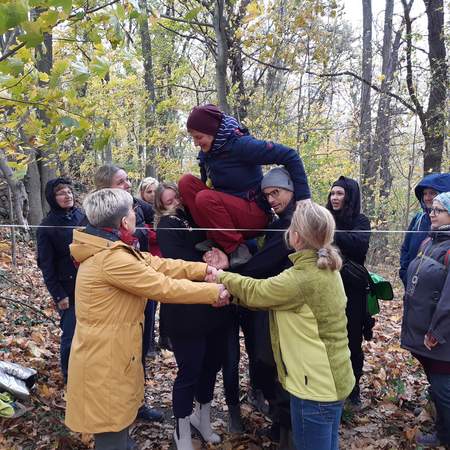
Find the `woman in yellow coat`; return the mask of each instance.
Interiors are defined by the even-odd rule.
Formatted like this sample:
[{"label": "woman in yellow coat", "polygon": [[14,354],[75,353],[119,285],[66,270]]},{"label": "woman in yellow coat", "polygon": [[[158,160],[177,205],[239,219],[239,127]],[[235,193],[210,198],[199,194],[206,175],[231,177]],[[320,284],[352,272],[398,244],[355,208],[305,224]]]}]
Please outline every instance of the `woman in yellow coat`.
[{"label": "woman in yellow coat", "polygon": [[90,225],[83,231],[75,230],[70,252],[79,265],[75,291],[77,324],[73,340],[69,364],[67,391],[66,426],[77,432],[93,433],[98,450],[127,450],[135,447],[128,435],[128,428],[135,419],[144,398],[141,354],[144,313],[147,298],[170,303],[192,303],[217,304],[225,302],[228,294],[222,285],[191,282],[209,280],[215,270],[202,263],[189,263],[179,260],[162,259],[134,249],[135,214],[131,194],[119,189],[102,189],[87,196],[83,204]]}]

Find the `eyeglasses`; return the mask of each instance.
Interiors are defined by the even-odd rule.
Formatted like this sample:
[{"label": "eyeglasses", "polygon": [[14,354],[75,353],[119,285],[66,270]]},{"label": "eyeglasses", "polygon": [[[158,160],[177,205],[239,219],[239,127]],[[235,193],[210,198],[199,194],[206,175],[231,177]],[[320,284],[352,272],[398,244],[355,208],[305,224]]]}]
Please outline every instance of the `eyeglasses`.
[{"label": "eyeglasses", "polygon": [[270,192],[264,193],[265,198],[268,199],[271,197],[275,199],[277,199],[280,195],[280,191],[279,189],[275,189]]},{"label": "eyeglasses", "polygon": [[430,214],[437,215],[435,216],[442,214],[440,213],[449,212],[445,209],[443,209],[435,207],[433,208],[431,208],[429,214],[432,215]]}]

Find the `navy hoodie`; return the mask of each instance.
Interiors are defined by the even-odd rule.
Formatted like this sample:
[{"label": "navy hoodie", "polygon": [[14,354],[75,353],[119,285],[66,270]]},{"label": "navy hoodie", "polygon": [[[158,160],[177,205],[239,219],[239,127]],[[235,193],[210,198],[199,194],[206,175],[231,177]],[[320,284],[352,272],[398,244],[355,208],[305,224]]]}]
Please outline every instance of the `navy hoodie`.
[{"label": "navy hoodie", "polygon": [[277,143],[266,141],[258,140],[248,134],[247,130],[240,128],[234,117],[224,116],[211,150],[206,153],[200,151],[199,156],[202,182],[206,182],[210,178],[213,188],[219,191],[249,200],[258,199],[262,207],[269,212],[270,208],[260,194],[260,184],[263,177],[261,165],[267,165],[271,164],[284,165],[291,177],[294,185],[294,195],[296,200],[307,199],[311,197],[306,174],[301,159],[295,150]]},{"label": "navy hoodie", "polygon": [[71,257],[69,247],[72,241],[73,228],[79,225],[84,216],[81,210],[75,207],[68,211],[61,208],[57,204],[54,192],[54,188],[59,184],[66,184],[71,186],[71,182],[63,178],[56,178],[48,182],[45,189],[45,193],[46,199],[51,209],[41,224],[50,228],[38,228],[37,235],[37,263],[43,274],[44,281],[49,292],[56,303],[68,296],[71,303],[74,299],[75,282],[77,270]]},{"label": "navy hoodie", "polygon": [[418,184],[415,189],[415,194],[423,210],[415,215],[409,224],[408,231],[421,231],[421,233],[406,233],[401,249],[400,260],[400,266],[399,275],[405,287],[407,280],[407,270],[410,263],[417,255],[420,246],[422,242],[428,235],[431,225],[430,219],[423,200],[423,193],[425,188],[429,188],[434,190],[439,193],[450,191],[450,173],[442,174],[431,174],[423,178]]}]

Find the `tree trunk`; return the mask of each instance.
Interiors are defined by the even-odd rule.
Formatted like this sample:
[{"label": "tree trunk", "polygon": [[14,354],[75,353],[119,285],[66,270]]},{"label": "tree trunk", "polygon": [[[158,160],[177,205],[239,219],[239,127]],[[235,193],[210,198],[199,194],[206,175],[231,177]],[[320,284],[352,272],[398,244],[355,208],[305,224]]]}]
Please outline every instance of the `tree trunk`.
[{"label": "tree trunk", "polygon": [[[366,211],[369,216],[373,216],[375,207],[374,190],[374,184],[376,177],[376,162],[371,150],[371,135],[372,131],[371,118],[371,87],[366,83],[361,83],[360,113],[360,124],[359,128],[360,150],[360,163],[362,190]],[[363,10],[363,39],[362,62],[362,78],[366,80],[370,83],[372,82],[372,15],[371,0],[362,0]]]},{"label": "tree trunk", "polygon": [[237,87],[234,105],[234,113],[240,123],[247,117],[247,109],[249,104],[249,100],[245,86],[243,67],[241,39],[236,36],[236,30],[238,30],[242,24],[242,21],[245,16],[247,7],[251,0],[242,0],[239,6],[237,13],[233,14],[233,2],[227,2],[228,14],[232,28],[229,33],[229,40],[228,45],[230,49],[229,53],[230,59],[231,78],[233,86]]},{"label": "tree trunk", "polygon": [[151,37],[147,18],[149,15],[147,0],[138,0],[140,10],[144,12],[144,19],[139,20],[139,30],[141,41],[142,54],[144,65],[144,82],[147,94],[147,102],[145,112],[145,145],[143,151],[144,157],[145,173],[154,175],[156,171],[155,167],[156,147],[149,145],[149,134],[156,124],[155,116],[156,98],[155,85],[153,69],[152,46]]},{"label": "tree trunk", "polygon": [[[32,149],[30,153],[30,162],[25,180],[26,187],[29,195],[30,213],[29,220],[31,224],[38,224],[49,210],[49,206],[46,201],[45,196],[45,188],[46,184],[51,178],[55,178],[56,174],[55,168],[50,164],[50,149],[40,148],[38,149]],[[52,39],[52,34],[44,33],[44,42],[36,48],[36,67],[39,72],[43,72],[50,75],[53,61],[53,52]],[[48,126],[49,122],[45,110],[37,109],[36,116]],[[43,11],[37,10],[34,12],[37,16]],[[45,87],[45,83],[40,81],[39,84]]]},{"label": "tree trunk", "polygon": [[426,125],[424,156],[424,174],[441,171],[442,159],[444,147],[444,141],[446,130],[446,100],[448,79],[447,77],[448,67],[446,56],[444,25],[444,9],[443,0],[424,0],[428,22],[428,35],[429,53],[428,55],[431,73],[430,90],[426,115],[427,127]]},{"label": "tree trunk", "polygon": [[[390,169],[390,144],[392,127],[391,122],[391,96],[380,94],[376,124],[375,134],[372,148],[372,152],[377,162],[375,167],[379,167],[380,183],[380,197],[383,199],[389,196],[393,178]],[[391,91],[394,75],[398,65],[398,52],[401,41],[402,27],[398,30],[392,44],[392,23],[394,4],[394,0],[386,0],[382,57],[382,73],[383,79],[381,85],[381,92],[387,92]]]},{"label": "tree trunk", "polygon": [[[19,181],[14,178],[14,174],[11,168],[7,163],[7,159],[3,152],[0,149],[0,171],[7,183],[11,192],[15,219],[20,225],[28,225],[27,217],[28,215],[28,196],[22,181]],[[15,224],[14,217],[10,217],[10,222]]]},{"label": "tree trunk", "polygon": [[213,23],[217,45],[215,71],[216,69],[216,86],[219,105],[221,110],[226,114],[230,114],[231,110],[227,98],[228,89],[227,76],[227,70],[229,55],[229,51],[227,42],[226,27],[226,21],[224,15],[224,0],[215,0],[215,5],[213,19]]}]

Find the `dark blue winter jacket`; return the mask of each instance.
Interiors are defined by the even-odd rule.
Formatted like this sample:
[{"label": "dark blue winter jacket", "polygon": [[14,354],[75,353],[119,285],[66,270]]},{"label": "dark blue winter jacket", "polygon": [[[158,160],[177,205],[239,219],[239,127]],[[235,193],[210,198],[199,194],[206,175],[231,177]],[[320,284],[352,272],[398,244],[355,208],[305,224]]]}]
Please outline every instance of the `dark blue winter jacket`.
[{"label": "dark blue winter jacket", "polygon": [[75,207],[68,211],[60,208],[56,202],[54,191],[54,187],[60,184],[67,184],[72,185],[70,181],[62,178],[58,178],[49,181],[46,186],[45,191],[46,198],[51,210],[41,223],[45,228],[38,228],[37,235],[37,263],[43,274],[44,281],[49,292],[56,303],[65,298],[69,297],[70,302],[73,303],[77,269],[74,264],[70,254],[69,246],[72,242],[73,228],[79,225],[83,219],[84,215],[80,209]]},{"label": "dark blue winter jacket", "polygon": [[431,174],[425,177],[418,184],[415,189],[415,194],[422,207],[422,211],[417,213],[409,224],[408,231],[421,231],[421,233],[406,233],[401,249],[399,275],[406,288],[406,282],[407,270],[410,263],[417,255],[420,246],[422,242],[427,236],[431,226],[430,219],[423,200],[423,192],[426,187],[434,190],[439,193],[450,191],[450,172],[443,174]]},{"label": "dark blue winter jacket", "polygon": [[[213,188],[219,191],[249,200],[259,199],[262,203],[260,184],[263,176],[261,165],[267,165],[271,164],[284,165],[290,174],[294,185],[296,200],[308,199],[311,195],[302,161],[296,151],[283,145],[267,141],[258,140],[251,136],[243,129],[237,128],[230,131],[228,136],[224,141],[223,145],[218,146],[213,144],[213,148],[208,153],[200,152],[199,156],[202,182],[206,182],[210,178]],[[268,205],[261,204],[268,210]]]}]

